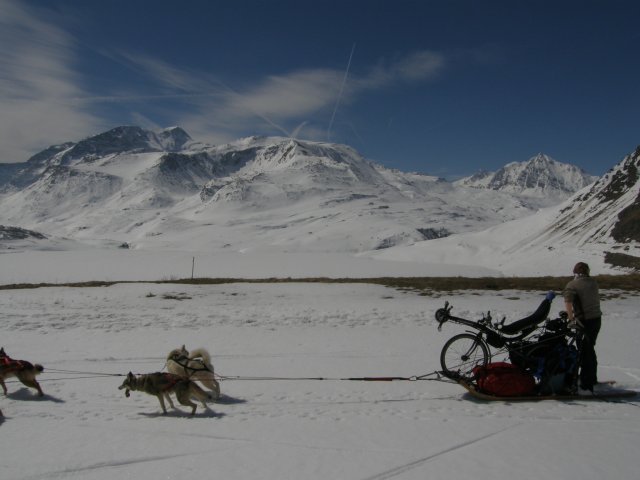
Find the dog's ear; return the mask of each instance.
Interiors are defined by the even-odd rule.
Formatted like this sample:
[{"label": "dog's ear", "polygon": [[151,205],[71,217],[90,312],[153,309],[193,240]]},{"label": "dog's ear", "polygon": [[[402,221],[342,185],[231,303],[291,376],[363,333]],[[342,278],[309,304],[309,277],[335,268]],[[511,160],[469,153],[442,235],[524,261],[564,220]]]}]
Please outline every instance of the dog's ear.
[{"label": "dog's ear", "polygon": [[6,356],[6,354],[3,347],[1,348],[0,349],[0,355],[5,356]]},{"label": "dog's ear", "polygon": [[133,373],[130,370],[129,373],[127,375],[127,379],[130,379],[134,377]]}]

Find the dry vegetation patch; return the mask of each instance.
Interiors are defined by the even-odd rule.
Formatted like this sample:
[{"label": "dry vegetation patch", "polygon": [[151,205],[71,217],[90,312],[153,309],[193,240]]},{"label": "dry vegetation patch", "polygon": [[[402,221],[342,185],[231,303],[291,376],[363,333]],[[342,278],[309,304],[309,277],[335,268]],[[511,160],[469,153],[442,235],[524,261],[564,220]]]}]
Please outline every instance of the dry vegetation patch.
[{"label": "dry vegetation patch", "polygon": [[[154,281],[123,281],[103,282],[99,281],[66,283],[44,283],[0,285],[0,290],[51,287],[107,287],[115,284],[126,283],[143,283],[197,285],[214,285],[234,283],[365,283],[382,285],[406,291],[417,291],[424,295],[438,294],[440,292],[448,292],[466,290],[490,291],[511,290],[534,291],[551,291],[560,292],[572,277],[547,277],[483,277],[479,278],[457,277],[384,277],[362,278],[329,278],[325,277],[303,278],[274,278],[252,279],[230,278],[209,278],[177,279]],[[596,277],[602,290],[617,290],[623,292],[640,292],[640,274],[628,274],[626,275],[600,275]],[[187,299],[181,294],[179,300]]]}]

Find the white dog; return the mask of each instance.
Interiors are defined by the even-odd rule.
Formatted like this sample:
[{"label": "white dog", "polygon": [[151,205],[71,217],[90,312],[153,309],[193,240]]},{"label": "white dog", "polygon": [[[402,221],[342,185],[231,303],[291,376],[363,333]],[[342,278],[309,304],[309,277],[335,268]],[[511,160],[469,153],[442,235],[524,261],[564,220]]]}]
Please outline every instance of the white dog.
[{"label": "white dog", "polygon": [[174,349],[168,354],[166,363],[168,372],[191,380],[198,381],[205,387],[212,391],[212,396],[215,402],[220,396],[220,387],[218,382],[215,377],[214,370],[209,353],[205,348],[199,348],[191,352],[189,352],[184,345],[180,348]]}]

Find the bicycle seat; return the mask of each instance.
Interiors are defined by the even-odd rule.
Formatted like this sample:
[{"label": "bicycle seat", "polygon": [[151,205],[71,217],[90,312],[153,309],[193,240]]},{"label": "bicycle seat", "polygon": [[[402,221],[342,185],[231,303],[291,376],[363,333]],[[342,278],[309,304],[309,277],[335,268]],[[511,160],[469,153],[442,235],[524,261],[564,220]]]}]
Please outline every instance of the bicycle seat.
[{"label": "bicycle seat", "polygon": [[550,300],[544,299],[537,309],[534,313],[526,317],[516,321],[508,325],[504,325],[501,330],[501,333],[508,335],[513,335],[522,332],[528,328],[532,329],[546,319],[550,310],[551,302]]}]

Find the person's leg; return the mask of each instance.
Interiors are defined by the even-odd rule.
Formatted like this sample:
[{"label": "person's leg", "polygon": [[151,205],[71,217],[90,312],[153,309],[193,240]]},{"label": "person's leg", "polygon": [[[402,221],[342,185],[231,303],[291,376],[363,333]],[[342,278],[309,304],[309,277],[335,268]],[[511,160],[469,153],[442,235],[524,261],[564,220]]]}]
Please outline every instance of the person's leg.
[{"label": "person's leg", "polygon": [[596,341],[601,327],[601,318],[589,320],[584,322],[584,330],[582,340],[580,343],[581,361],[580,382],[580,388],[587,390],[592,390],[597,381],[597,369],[598,363],[595,348]]}]

